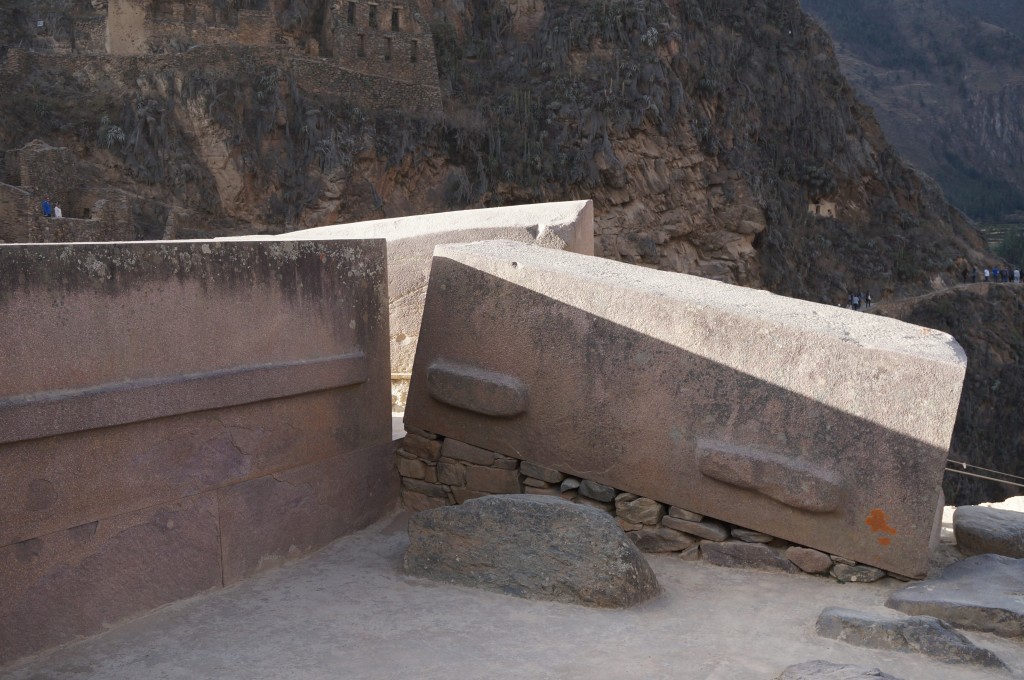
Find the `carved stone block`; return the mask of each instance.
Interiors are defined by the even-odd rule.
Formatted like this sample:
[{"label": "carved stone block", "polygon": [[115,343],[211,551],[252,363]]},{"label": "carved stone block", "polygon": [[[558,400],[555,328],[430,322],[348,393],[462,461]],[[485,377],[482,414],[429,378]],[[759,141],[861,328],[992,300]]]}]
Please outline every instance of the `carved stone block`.
[{"label": "carved stone block", "polygon": [[[911,577],[924,576],[939,502],[939,488],[965,370],[965,354],[949,335],[906,323],[687,276],[509,242],[438,246],[435,253],[406,416],[411,426],[807,546]],[[437,375],[450,375],[455,366],[463,383],[437,390]]]}]

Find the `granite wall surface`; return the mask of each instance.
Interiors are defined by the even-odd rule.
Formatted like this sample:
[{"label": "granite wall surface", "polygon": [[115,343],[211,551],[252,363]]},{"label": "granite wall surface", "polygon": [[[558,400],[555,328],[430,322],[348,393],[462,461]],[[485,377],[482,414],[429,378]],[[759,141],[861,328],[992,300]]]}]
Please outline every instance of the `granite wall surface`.
[{"label": "granite wall surface", "polygon": [[398,480],[391,453],[385,245],[381,239],[324,242],[191,242],[0,246],[0,535],[0,664],[97,631],[117,621],[171,601],[227,585],[288,559],[307,553],[378,518],[396,502]]}]

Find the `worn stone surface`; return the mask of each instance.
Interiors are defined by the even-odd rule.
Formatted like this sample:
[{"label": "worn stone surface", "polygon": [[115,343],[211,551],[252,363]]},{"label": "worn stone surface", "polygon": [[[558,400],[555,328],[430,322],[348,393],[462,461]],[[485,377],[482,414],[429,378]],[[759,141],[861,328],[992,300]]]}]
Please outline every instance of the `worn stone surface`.
[{"label": "worn stone surface", "polygon": [[623,498],[624,494],[619,494],[615,500],[616,514],[627,522],[648,525],[657,525],[664,515],[666,509],[662,504],[652,499],[635,497],[629,500]]},{"label": "worn stone surface", "polygon": [[441,460],[437,465],[437,482],[443,485],[464,486],[466,482],[466,477],[465,466],[457,462]]},{"label": "worn stone surface", "polygon": [[555,484],[561,483],[565,479],[565,475],[556,470],[526,461],[522,461],[520,465],[520,470],[524,475],[550,483]]},{"label": "worn stone surface", "polygon": [[[615,508],[613,503],[600,501],[577,494],[571,498],[574,502],[598,509],[608,513],[614,513]],[[577,492],[570,492],[571,494],[575,494]]]},{"label": "worn stone surface", "polygon": [[699,522],[704,519],[704,515],[681,508],[672,505],[667,512],[671,516],[688,521]]},{"label": "worn stone surface", "polygon": [[437,461],[441,455],[442,442],[435,438],[428,438],[412,432],[408,432],[402,441],[401,448],[424,460],[433,461]]},{"label": "worn stone surface", "polygon": [[[558,489],[558,486],[554,484],[530,477],[525,477],[523,481],[524,486],[536,488],[549,489]],[[561,493],[559,489],[557,493]]]},{"label": "worn stone surface", "polygon": [[[842,553],[860,562],[912,576],[925,575],[943,470],[965,371],[964,353],[949,335],[888,319],[777,296],[704,279],[507,242],[438,246],[435,254],[406,417],[411,425],[509,455],[528,450],[532,462],[830,553]],[[430,367],[440,364],[487,372],[490,379],[520,385],[530,395],[525,410],[514,417],[492,416],[484,411],[452,406],[430,395]]]},{"label": "worn stone surface", "polygon": [[594,500],[602,502],[613,502],[617,494],[615,489],[606,485],[587,479],[583,479],[580,484],[578,490],[581,495]]},{"label": "worn stone surface", "polygon": [[465,488],[452,488],[452,493],[456,502],[460,504],[472,499],[485,497],[491,495],[485,492],[476,491]]},{"label": "worn stone surface", "polygon": [[876,668],[871,668],[846,664],[839,664],[821,660],[816,660],[793,665],[786,668],[775,680],[901,680]]},{"label": "worn stone surface", "polygon": [[886,601],[886,606],[906,613],[935,616],[961,628],[991,632],[1004,637],[1024,637],[1024,560],[995,555],[981,555],[971,557],[946,567],[940,576],[906,586],[892,593]]},{"label": "worn stone surface", "polygon": [[447,494],[443,484],[431,483],[421,480],[417,480],[409,478],[405,478],[401,480],[402,485],[406,490],[428,496],[440,498],[445,498]]},{"label": "worn stone surface", "polygon": [[816,550],[797,546],[791,546],[785,550],[785,556],[804,572],[815,574],[823,574],[828,572],[832,568],[833,562],[831,558],[826,554]]},{"label": "worn stone surface", "polygon": [[850,583],[869,583],[877,581],[885,576],[885,571],[876,568],[864,565],[858,565],[852,566],[840,563],[833,566],[830,572],[832,576],[841,582]]},{"label": "worn stone surface", "polygon": [[537,244],[544,247],[569,250],[586,255],[594,255],[593,206],[588,200],[457,211],[321,227],[287,233],[274,238],[325,240],[359,238],[382,238],[387,240],[387,257],[391,347],[390,352],[393,373],[409,373],[413,366],[433,252],[437,245],[503,239]]},{"label": "worn stone surface", "polygon": [[739,527],[733,527],[730,531],[732,537],[746,542],[759,543],[771,543],[774,539],[774,537],[761,533]]},{"label": "worn stone surface", "polygon": [[520,474],[515,470],[505,470],[469,464],[466,468],[466,486],[472,490],[496,494],[508,494],[521,493],[523,489]]},{"label": "worn stone surface", "polygon": [[484,588],[526,598],[551,600],[602,607],[629,607],[651,598],[660,590],[655,576],[644,558],[607,514],[554,498],[522,495],[481,498],[461,505],[418,513],[409,522],[410,544],[403,561],[407,573],[456,584]]},{"label": "worn stone surface", "polygon": [[420,459],[410,459],[399,456],[398,463],[398,471],[401,476],[416,479],[425,479],[427,466]]},{"label": "worn stone surface", "polygon": [[524,493],[531,494],[555,497],[561,497],[561,493],[557,487],[524,487]]},{"label": "worn stone surface", "polygon": [[[102,535],[103,526],[193,499],[215,498],[213,518],[217,583],[253,572],[252,552],[264,566],[308,551],[374,519],[398,501],[399,489],[388,413],[387,298],[384,242],[355,240],[330,243],[172,242],[5,246],[0,250],[0,333],[3,349],[0,382],[0,549],[32,550],[48,537],[65,535],[101,551],[59,567],[62,575],[43,575],[54,590],[45,597],[34,595],[34,615],[55,621],[39,627],[39,640],[56,645],[81,632],[195,592],[195,570],[183,566],[148,528],[125,526],[121,538]],[[319,494],[320,512],[309,512],[301,492],[286,501],[276,492],[254,501],[266,505],[250,513],[235,513],[227,498],[245,496],[340,461],[346,475],[362,484],[341,483],[331,471],[319,472],[350,496],[343,501]],[[178,583],[134,549],[144,544],[182,576]],[[91,612],[74,603],[94,596],[111,598]],[[23,593],[4,587],[0,599],[23,602]],[[18,655],[28,648],[12,641],[6,653]],[[302,481],[304,490],[318,495],[317,483]],[[172,541],[178,519],[162,529]],[[153,584],[138,578],[151,568]],[[195,555],[197,570],[209,564]],[[83,569],[92,581],[77,581]]]},{"label": "worn stone surface", "polygon": [[[0,377],[0,545],[166,502],[390,439],[386,424],[371,417],[387,389],[386,330],[383,243],[353,243],[287,245],[287,253],[276,243],[147,243],[5,246],[0,254],[0,275],[5,293],[0,300],[0,346],[4,347]],[[292,274],[289,282],[277,275],[284,269]],[[353,271],[352,277],[336,276],[337,271]]]},{"label": "worn stone surface", "polygon": [[696,544],[696,539],[689,535],[664,527],[645,527],[627,534],[640,550],[650,553],[673,552],[684,550]]},{"label": "worn stone surface", "polygon": [[953,525],[957,548],[965,555],[977,555],[989,553],[1024,559],[1024,512],[990,507],[974,506],[965,506],[956,508],[953,517]]},{"label": "worn stone surface", "polygon": [[478,465],[489,466],[494,462],[497,454],[491,451],[467,444],[456,439],[446,438],[440,448],[440,453],[445,457]]},{"label": "worn stone surface", "polygon": [[560,490],[564,492],[577,490],[582,482],[579,478],[568,477],[562,481],[560,485]]},{"label": "worn stone surface", "polygon": [[179,501],[107,518],[13,544],[0,547],[0,659],[0,665],[80,636],[96,634],[117,621],[179,599],[221,586],[221,562],[218,526],[216,492],[210,492]]},{"label": "worn stone surface", "polygon": [[382,515],[393,503],[394,471],[368,469],[362,461],[379,456],[387,458],[389,444],[370,451],[345,454],[222,489],[218,493],[224,583],[229,584],[292,558],[308,554],[342,535],[364,527]]},{"label": "worn stone surface", "polygon": [[846,609],[831,607],[824,610],[816,622],[815,629],[819,636],[838,640],[861,647],[919,653],[950,664],[978,664],[986,667],[1005,668],[1003,662],[990,651],[976,646],[968,639],[941,620],[930,616],[910,616],[897,618],[889,615],[872,614]]},{"label": "worn stone surface", "polygon": [[729,536],[729,529],[721,523],[714,520],[710,520],[706,519],[699,522],[693,522],[676,518],[671,516],[667,516],[662,519],[664,526],[696,536],[711,541],[725,541]]},{"label": "worn stone surface", "polygon": [[700,543],[701,551],[704,557],[709,563],[724,567],[743,568],[794,573],[800,573],[800,570],[779,551],[764,544],[730,540],[722,542],[707,541]]},{"label": "worn stone surface", "polygon": [[409,510],[416,512],[437,507],[442,507],[449,504],[446,497],[429,496],[425,494],[415,492],[408,489],[403,489],[401,493],[401,499],[404,507]]}]

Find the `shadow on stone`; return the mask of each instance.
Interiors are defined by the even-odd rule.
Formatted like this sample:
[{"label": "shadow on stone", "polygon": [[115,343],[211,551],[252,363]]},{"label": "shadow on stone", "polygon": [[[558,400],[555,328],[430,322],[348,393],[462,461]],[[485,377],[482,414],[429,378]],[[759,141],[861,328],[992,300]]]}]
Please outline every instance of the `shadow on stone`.
[{"label": "shadow on stone", "polygon": [[649,599],[661,590],[648,562],[607,513],[552,497],[528,495],[497,495],[468,501],[462,505],[431,509],[412,516],[409,525],[410,545],[403,560],[406,573],[459,585],[482,588],[529,599],[551,600],[597,607],[625,608]]}]

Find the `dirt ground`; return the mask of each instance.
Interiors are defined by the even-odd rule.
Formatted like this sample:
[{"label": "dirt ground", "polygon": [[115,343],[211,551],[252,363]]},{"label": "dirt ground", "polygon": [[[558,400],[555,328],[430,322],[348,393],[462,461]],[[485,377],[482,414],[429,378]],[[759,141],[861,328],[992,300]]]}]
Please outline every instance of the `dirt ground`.
[{"label": "dirt ground", "polygon": [[910,654],[868,650],[817,637],[812,629],[817,616],[826,605],[879,611],[888,592],[901,584],[888,578],[874,584],[840,584],[828,578],[728,569],[662,555],[649,558],[665,591],[657,598],[631,610],[598,610],[563,604],[532,601],[407,577],[400,571],[408,515],[397,514],[361,532],[339,540],[310,557],[220,591],[175,603],[110,631],[0,671],[0,677],[12,680],[65,680],[78,678],[273,680],[528,678],[769,680],[790,664],[819,659],[877,667],[903,680],[1017,677],[1024,672],[1024,645],[985,634],[968,634],[974,641],[996,652],[1013,670],[1013,674],[943,664]]}]

